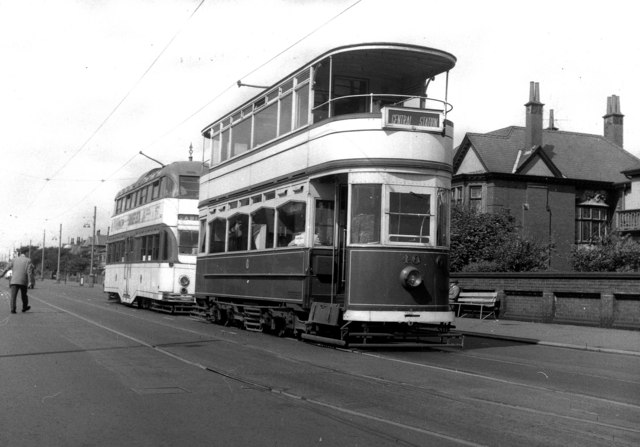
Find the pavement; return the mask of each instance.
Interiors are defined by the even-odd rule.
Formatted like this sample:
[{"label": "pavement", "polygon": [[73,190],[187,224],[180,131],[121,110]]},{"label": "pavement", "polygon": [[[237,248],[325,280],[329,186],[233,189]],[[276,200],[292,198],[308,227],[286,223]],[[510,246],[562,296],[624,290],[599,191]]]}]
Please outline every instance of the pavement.
[{"label": "pavement", "polygon": [[[567,348],[640,356],[640,330],[626,330],[562,324],[552,324],[509,320],[483,319],[467,317],[456,317],[454,324],[457,330],[466,335],[508,340],[526,343]],[[0,326],[9,315],[8,281],[6,287],[0,287]],[[97,283],[95,287],[85,287],[87,293],[103,295],[102,286]],[[70,282],[64,287],[83,287],[75,282]],[[32,308],[38,305],[37,300],[30,300]],[[18,313],[21,308],[21,302],[18,296]],[[13,330],[20,331],[21,325],[16,325]]]},{"label": "pavement", "polygon": [[455,322],[456,329],[466,335],[487,337],[550,346],[640,356],[640,331],[604,328],[584,326],[527,322],[512,320],[501,320],[458,317]]}]

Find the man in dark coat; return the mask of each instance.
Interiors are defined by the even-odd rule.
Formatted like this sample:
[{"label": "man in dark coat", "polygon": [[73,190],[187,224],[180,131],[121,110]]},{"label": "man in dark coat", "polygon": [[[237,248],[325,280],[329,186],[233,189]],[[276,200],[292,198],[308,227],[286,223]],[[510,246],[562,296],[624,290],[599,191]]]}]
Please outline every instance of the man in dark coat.
[{"label": "man in dark coat", "polygon": [[8,270],[12,269],[12,275],[10,280],[11,300],[11,313],[16,313],[16,303],[18,291],[21,291],[22,305],[22,312],[27,312],[30,308],[28,301],[27,289],[30,281],[29,277],[33,270],[31,260],[23,252],[18,256],[14,257],[14,259],[10,261],[0,275],[1,278]]}]

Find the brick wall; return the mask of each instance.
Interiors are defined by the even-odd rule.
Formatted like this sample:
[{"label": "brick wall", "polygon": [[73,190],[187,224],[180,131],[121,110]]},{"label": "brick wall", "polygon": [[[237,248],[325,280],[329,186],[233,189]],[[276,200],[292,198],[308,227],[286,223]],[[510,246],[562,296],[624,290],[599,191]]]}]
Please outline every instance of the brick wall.
[{"label": "brick wall", "polygon": [[605,327],[640,329],[640,273],[451,273],[451,279],[457,279],[462,290],[469,291],[497,291],[501,303],[500,318],[527,321],[576,324]]}]

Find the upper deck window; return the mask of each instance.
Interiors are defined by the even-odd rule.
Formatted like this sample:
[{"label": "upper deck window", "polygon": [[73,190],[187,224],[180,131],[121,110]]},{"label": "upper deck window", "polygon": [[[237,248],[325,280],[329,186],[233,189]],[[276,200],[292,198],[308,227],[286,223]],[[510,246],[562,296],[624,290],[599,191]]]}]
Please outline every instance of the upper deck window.
[{"label": "upper deck window", "polygon": [[[341,49],[315,62],[270,88],[260,95],[211,125],[202,134],[211,140],[210,144],[212,165],[219,163],[287,135],[312,123],[345,114],[368,113],[379,115],[384,105],[419,108],[444,113],[450,108],[441,98],[446,99],[447,82],[425,82],[455,66],[455,58],[450,54],[431,49],[400,45],[385,44]],[[427,97],[426,86],[430,86]]]},{"label": "upper deck window", "polygon": [[334,80],[334,96],[336,99],[334,107],[334,111],[335,115],[341,115],[351,113],[362,113],[367,111],[367,98],[361,95],[365,95],[369,92],[368,81],[365,79],[352,78],[341,76],[336,76]]}]

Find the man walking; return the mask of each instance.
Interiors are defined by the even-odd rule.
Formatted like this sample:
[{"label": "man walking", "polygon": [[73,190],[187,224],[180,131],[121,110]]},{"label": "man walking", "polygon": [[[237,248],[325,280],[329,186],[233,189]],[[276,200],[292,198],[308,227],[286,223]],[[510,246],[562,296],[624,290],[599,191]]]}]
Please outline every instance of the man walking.
[{"label": "man walking", "polygon": [[27,312],[30,308],[28,301],[27,289],[30,282],[29,276],[33,270],[31,260],[27,257],[23,251],[7,264],[7,265],[0,276],[1,278],[8,270],[12,269],[12,275],[10,281],[11,298],[10,302],[11,306],[11,313],[16,313],[16,303],[18,291],[21,293],[22,305],[22,312]]}]

